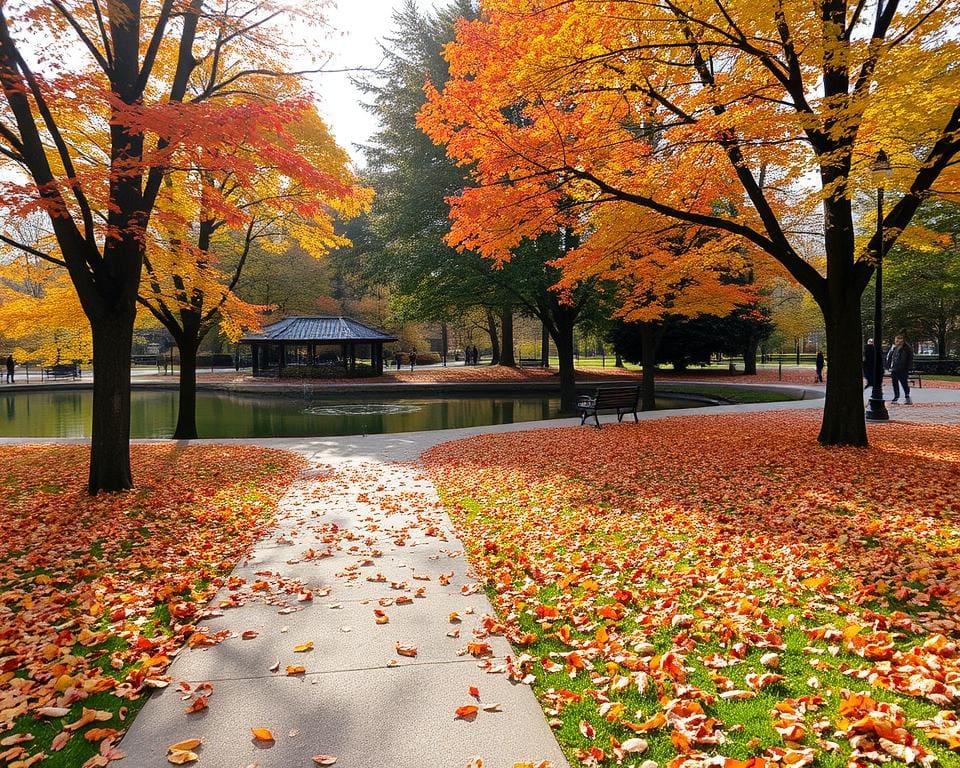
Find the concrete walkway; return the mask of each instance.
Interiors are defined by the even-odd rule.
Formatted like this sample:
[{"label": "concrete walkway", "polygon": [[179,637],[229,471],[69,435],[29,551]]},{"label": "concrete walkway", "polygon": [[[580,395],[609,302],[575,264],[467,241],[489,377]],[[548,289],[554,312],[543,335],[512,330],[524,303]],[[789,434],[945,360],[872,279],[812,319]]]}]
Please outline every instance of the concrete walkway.
[{"label": "concrete walkway", "polygon": [[[337,756],[337,765],[353,768],[464,768],[477,756],[487,768],[511,768],[516,763],[550,760],[555,768],[568,766],[529,687],[510,680],[511,649],[503,638],[484,633],[483,618],[494,613],[472,572],[433,487],[414,462],[427,447],[482,433],[577,426],[577,418],[550,421],[431,432],[347,437],[198,442],[244,442],[297,451],[312,465],[281,500],[277,527],[233,573],[245,581],[223,590],[210,604],[203,631],[230,635],[216,646],[185,649],[170,667],[171,685],[154,693],[119,746],[127,756],[124,764],[144,768],[167,766],[167,746],[187,738],[202,738],[197,766],[281,768],[313,765],[312,755]],[[914,389],[914,406],[890,406],[892,420],[960,424],[960,390],[925,389]],[[726,413],[822,408],[822,399],[794,402],[641,413],[642,420]],[[185,711],[201,683],[213,684],[207,708],[191,715]],[[466,705],[489,706],[470,721],[455,716],[456,708]],[[465,650],[470,642],[489,643],[493,656],[477,658]],[[271,743],[254,740],[251,728],[268,728],[275,738]],[[416,656],[398,654],[399,648],[416,648]],[[287,666],[303,666],[303,673],[287,674]],[[295,650],[312,642],[312,650]]]}]

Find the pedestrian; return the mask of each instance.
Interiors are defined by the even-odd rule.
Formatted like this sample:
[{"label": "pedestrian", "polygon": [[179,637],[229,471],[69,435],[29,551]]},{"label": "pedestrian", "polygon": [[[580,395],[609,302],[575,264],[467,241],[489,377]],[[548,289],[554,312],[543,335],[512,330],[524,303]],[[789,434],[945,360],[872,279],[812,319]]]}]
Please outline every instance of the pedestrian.
[{"label": "pedestrian", "polygon": [[823,383],[823,372],[825,365],[825,359],[822,351],[818,351],[816,358],[816,383]]},{"label": "pedestrian", "polygon": [[476,345],[474,343],[473,348],[473,365],[479,365],[479,351]]},{"label": "pedestrian", "polygon": [[396,369],[398,372],[401,368],[402,358],[402,354],[400,350],[396,350],[394,357]]},{"label": "pedestrian", "polygon": [[894,340],[894,344],[887,353],[886,366],[891,372],[894,397],[891,403],[899,403],[900,387],[902,386],[905,398],[905,404],[912,404],[908,379],[908,375],[913,363],[913,349],[906,343],[903,334],[897,334]]},{"label": "pedestrian", "polygon": [[5,361],[6,369],[6,383],[14,383],[15,363],[13,356],[9,354]]},{"label": "pedestrian", "polygon": [[410,370],[413,371],[417,361],[417,353],[416,348],[412,348],[409,354]]},{"label": "pedestrian", "polygon": [[864,349],[863,360],[863,374],[867,383],[864,389],[869,389],[874,387],[876,358],[876,349],[873,338],[869,338]]},{"label": "pedestrian", "polygon": [[469,343],[464,350],[464,358],[466,366],[472,365],[473,357],[473,351],[472,347]]}]

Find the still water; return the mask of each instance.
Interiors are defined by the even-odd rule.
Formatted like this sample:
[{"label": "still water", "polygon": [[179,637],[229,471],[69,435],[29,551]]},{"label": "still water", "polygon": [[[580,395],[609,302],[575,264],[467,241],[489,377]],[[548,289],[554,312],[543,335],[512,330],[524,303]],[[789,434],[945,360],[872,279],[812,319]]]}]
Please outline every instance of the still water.
[{"label": "still water", "polygon": [[[200,392],[197,396],[197,426],[201,438],[297,437],[388,433],[456,428],[549,419],[559,417],[559,398],[463,397],[393,399],[383,402],[330,398],[306,400],[291,397],[238,395],[218,392]],[[88,437],[91,423],[92,395],[90,390],[0,393],[0,437]],[[167,438],[171,436],[177,419],[178,393],[172,390],[136,391],[132,393],[132,436],[143,438]],[[657,401],[660,408],[691,406],[689,401]]]}]

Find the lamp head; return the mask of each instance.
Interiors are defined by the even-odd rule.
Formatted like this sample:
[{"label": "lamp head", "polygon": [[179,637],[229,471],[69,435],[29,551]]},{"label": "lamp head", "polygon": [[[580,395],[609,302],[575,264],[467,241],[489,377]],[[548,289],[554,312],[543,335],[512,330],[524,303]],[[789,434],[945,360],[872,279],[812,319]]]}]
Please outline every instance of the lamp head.
[{"label": "lamp head", "polygon": [[873,174],[877,188],[883,188],[885,184],[893,175],[893,170],[888,157],[885,151],[880,150],[870,167]]}]

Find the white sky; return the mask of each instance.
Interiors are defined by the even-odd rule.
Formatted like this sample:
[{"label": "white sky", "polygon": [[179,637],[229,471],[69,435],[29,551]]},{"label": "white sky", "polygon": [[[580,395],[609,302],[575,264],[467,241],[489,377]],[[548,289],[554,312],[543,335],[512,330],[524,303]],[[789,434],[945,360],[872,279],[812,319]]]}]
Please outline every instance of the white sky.
[{"label": "white sky", "polygon": [[[329,65],[331,69],[351,67],[375,67],[381,62],[381,52],[377,43],[392,32],[391,16],[394,8],[400,5],[401,0],[337,0],[338,6],[327,10],[330,26],[338,32],[320,45],[333,54],[334,58]],[[349,82],[349,75],[329,73],[316,76],[315,84],[321,97],[320,110],[341,146],[349,152],[359,166],[364,163],[354,144],[366,142],[377,127],[374,118],[360,106],[362,94]],[[434,0],[417,0],[418,6],[425,11],[434,7]]]}]

